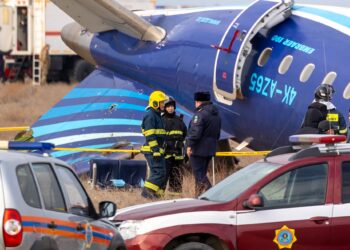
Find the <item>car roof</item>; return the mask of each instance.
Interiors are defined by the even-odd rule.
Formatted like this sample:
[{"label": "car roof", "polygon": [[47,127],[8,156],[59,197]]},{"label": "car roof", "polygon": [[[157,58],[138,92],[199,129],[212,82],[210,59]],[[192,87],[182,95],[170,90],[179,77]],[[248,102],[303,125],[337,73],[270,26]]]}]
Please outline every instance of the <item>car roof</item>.
[{"label": "car roof", "polygon": [[15,151],[0,150],[0,161],[3,162],[9,162],[13,163],[17,165],[24,164],[30,162],[48,162],[48,161],[67,166],[67,163],[64,162],[55,158],[50,157],[42,154],[36,153],[21,152]]},{"label": "car roof", "polygon": [[290,162],[290,157],[296,153],[285,153],[287,154],[282,154],[270,157],[266,157],[266,158],[261,160],[263,163],[263,161],[276,164],[286,164]]},{"label": "car roof", "polygon": [[336,144],[323,144],[303,145],[301,148],[300,145],[292,145],[278,148],[274,150],[265,157],[262,161],[281,164],[287,164],[287,163],[306,158],[318,158],[328,156],[339,156],[347,154],[350,154],[350,143],[338,143]]}]

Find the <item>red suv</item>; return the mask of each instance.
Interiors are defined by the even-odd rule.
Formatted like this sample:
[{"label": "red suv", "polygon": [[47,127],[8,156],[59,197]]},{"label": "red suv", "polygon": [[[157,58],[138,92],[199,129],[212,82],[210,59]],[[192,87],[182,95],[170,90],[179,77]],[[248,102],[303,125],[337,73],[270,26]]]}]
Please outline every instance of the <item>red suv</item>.
[{"label": "red suv", "polygon": [[273,151],[262,160],[254,163],[231,175],[196,199],[184,199],[158,202],[121,209],[113,219],[126,243],[128,249],[175,249],[182,250],[189,249],[193,250],[198,249],[207,250],[218,249],[281,249],[285,248],[314,250],[350,249],[350,170],[350,144],[336,144],[336,142],[346,140],[345,136],[311,135],[291,136],[292,142],[316,142],[321,144],[304,147],[289,146],[280,148]]}]

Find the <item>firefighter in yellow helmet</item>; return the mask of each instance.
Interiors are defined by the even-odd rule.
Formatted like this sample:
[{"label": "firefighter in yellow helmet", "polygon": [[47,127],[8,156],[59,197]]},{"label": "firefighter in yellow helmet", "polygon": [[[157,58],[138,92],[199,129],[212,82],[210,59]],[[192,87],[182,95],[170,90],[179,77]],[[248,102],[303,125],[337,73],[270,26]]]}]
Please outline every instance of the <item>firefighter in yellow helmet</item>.
[{"label": "firefighter in yellow helmet", "polygon": [[147,112],[143,119],[141,126],[143,135],[145,136],[146,140],[145,144],[142,146],[141,151],[144,154],[150,168],[150,176],[146,181],[141,195],[146,198],[152,198],[150,199],[159,198],[164,192],[163,188],[166,186],[166,170],[164,154],[164,149],[163,147],[166,135],[163,122],[162,123],[161,113],[164,109],[164,102],[168,100],[168,96],[161,91],[153,91],[150,96],[148,108],[146,108]]}]

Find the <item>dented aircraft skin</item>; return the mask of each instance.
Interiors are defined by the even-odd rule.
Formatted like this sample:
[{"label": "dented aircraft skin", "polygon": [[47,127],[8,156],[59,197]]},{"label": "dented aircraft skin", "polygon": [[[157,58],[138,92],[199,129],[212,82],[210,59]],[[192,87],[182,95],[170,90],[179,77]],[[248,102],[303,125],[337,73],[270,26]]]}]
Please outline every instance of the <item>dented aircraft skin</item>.
[{"label": "dented aircraft skin", "polygon": [[[53,115],[60,120],[42,118],[33,127],[35,136],[39,139],[55,142],[65,134],[67,141],[61,140],[58,146],[73,146],[96,147],[107,143],[93,138],[82,141],[69,141],[70,135],[83,137],[87,130],[110,133],[103,140],[111,142],[121,139],[111,133],[120,131],[117,125],[98,126],[98,121],[89,128],[84,128],[85,121],[94,118],[98,120],[129,118],[132,113],[136,123],[121,122],[120,127],[127,127],[127,131],[139,134],[130,140],[135,144],[142,144],[143,140],[139,126],[144,112],[140,107],[147,104],[147,95],[154,89],[161,89],[181,103],[188,122],[194,107],[192,94],[196,91],[210,91],[216,104],[220,110],[223,122],[223,130],[239,140],[249,136],[255,138],[251,145],[256,149],[270,149],[287,144],[288,136],[292,134],[299,128],[308,105],[312,102],[315,88],[323,82],[333,84],[336,91],[333,102],[344,114],[350,109],[345,90],[350,80],[350,71],[346,68],[350,57],[350,49],[348,43],[350,32],[350,12],[344,8],[298,5],[291,6],[281,1],[262,0],[244,8],[232,6],[201,9],[175,10],[157,10],[153,12],[136,12],[145,20],[152,25],[153,29],[163,30],[165,35],[161,42],[153,41],[144,41],[139,37],[127,35],[114,29],[93,34],[83,29],[77,24],[69,24],[62,32],[62,38],[72,49],[91,62],[97,65],[97,69],[72,92],[82,93],[92,89],[106,90],[84,98],[78,95],[68,101],[64,99],[48,113],[54,113],[58,107],[69,110],[69,106],[85,102],[85,109],[89,105],[103,104],[104,114],[89,113],[83,108],[74,114],[64,113]],[[283,15],[284,20],[274,19],[264,25],[268,15],[277,4],[285,8]],[[125,109],[119,109],[112,113],[106,112],[117,99],[112,98],[122,98],[131,105]],[[63,160],[78,162],[82,153],[71,154]],[[120,92],[112,94],[113,89],[129,88],[131,92],[121,95]],[[82,126],[71,129],[69,123],[72,119],[81,122]],[[64,124],[53,132],[46,127],[60,123]],[[257,33],[250,34],[250,27],[261,25]],[[266,64],[259,66],[262,62],[263,55],[268,55],[270,50],[270,57],[266,56]],[[134,93],[142,95],[142,98],[135,98]],[[132,107],[133,103],[138,105],[137,111]],[[108,92],[108,97],[100,97]],[[62,0],[53,0],[56,4]]]}]

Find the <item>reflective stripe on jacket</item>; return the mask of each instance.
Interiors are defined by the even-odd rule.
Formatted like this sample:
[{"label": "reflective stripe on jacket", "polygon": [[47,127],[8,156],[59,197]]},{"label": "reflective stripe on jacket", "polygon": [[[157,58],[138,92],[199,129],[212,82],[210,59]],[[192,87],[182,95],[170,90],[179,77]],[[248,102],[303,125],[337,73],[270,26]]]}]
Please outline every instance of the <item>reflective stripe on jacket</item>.
[{"label": "reflective stripe on jacket", "polygon": [[141,152],[146,153],[151,153],[155,155],[153,156],[159,156],[165,153],[163,147],[165,139],[166,134],[160,113],[152,108],[148,108],[146,115],[144,117],[141,125],[142,133],[145,137],[146,141],[144,145],[141,148]]}]

